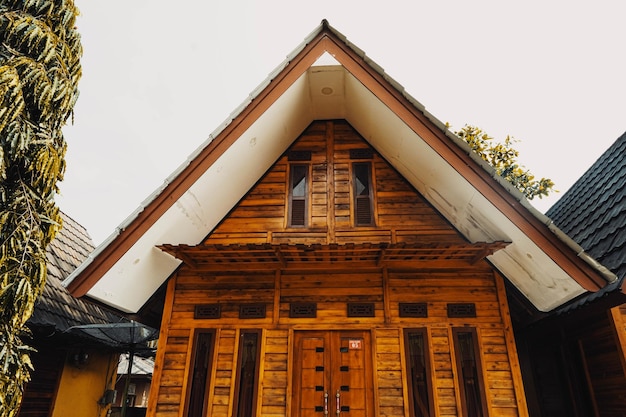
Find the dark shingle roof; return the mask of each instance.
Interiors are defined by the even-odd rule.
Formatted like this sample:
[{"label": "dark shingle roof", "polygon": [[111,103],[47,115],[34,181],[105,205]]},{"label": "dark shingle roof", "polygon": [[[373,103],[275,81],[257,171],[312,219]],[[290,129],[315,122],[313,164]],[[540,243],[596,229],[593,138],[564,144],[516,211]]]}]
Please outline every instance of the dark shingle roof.
[{"label": "dark shingle roof", "polygon": [[617,275],[621,282],[626,276],[626,132],[599,157],[599,158],[567,192],[546,213],[558,227],[572,238],[594,258]]},{"label": "dark shingle roof", "polygon": [[30,327],[53,327],[55,332],[62,332],[75,325],[108,323],[121,321],[121,318],[105,310],[94,304],[74,298],[69,293],[62,285],[62,281],[85,259],[94,248],[93,243],[87,232],[81,225],[62,212],[63,227],[49,246],[47,251],[48,263],[48,278],[43,292],[37,301],[34,313],[28,323]]}]

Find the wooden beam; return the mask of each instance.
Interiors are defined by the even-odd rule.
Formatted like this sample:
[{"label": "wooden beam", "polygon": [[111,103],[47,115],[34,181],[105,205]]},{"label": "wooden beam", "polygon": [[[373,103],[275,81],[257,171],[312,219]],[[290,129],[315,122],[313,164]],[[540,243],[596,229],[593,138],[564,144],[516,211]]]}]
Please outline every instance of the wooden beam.
[{"label": "wooden beam", "polygon": [[503,321],[505,338],[513,382],[513,384],[519,417],[529,417],[527,402],[519,359],[509,307],[504,279],[500,274],[494,271],[494,279],[496,286],[501,315]]},{"label": "wooden beam", "polygon": [[620,306],[613,308],[609,310],[610,320],[613,325],[619,354],[623,372],[626,378],[626,324],[623,317]]}]

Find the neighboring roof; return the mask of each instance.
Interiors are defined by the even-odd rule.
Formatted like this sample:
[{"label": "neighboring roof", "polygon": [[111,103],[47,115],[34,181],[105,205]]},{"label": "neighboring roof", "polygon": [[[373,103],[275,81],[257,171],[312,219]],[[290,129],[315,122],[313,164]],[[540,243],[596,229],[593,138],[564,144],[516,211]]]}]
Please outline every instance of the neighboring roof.
[{"label": "neighboring roof", "polygon": [[[154,357],[145,357],[134,355],[131,370],[131,375],[135,376],[146,375],[152,375],[154,368]],[[128,364],[129,354],[125,353],[120,355],[117,370],[117,374],[122,375],[127,374],[128,370]]]},{"label": "neighboring roof", "polygon": [[324,21],[190,158],[123,223],[68,279],[68,288],[77,296],[85,295],[128,313],[137,312],[179,265],[180,261],[158,249],[159,245],[197,245],[202,241],[313,120],[345,119],[437,209],[470,242],[513,242],[487,258],[540,310],[549,311],[589,291],[596,291],[616,279],[527,202],[521,193],[499,176],[462,141],[451,132],[360,50]]},{"label": "neighboring roof", "polygon": [[[560,229],[564,231],[592,256],[615,274],[622,281],[626,276],[626,133],[623,133],[577,181],[546,213]],[[620,288],[617,284],[613,288]]]},{"label": "neighboring roof", "polygon": [[47,248],[48,268],[48,275],[45,287],[36,304],[34,312],[28,323],[29,327],[50,327],[55,333],[64,332],[72,326],[86,324],[97,324],[121,321],[121,318],[89,302],[74,298],[62,284],[63,280],[69,276],[95,248],[86,230],[70,217],[61,212],[63,227]]}]

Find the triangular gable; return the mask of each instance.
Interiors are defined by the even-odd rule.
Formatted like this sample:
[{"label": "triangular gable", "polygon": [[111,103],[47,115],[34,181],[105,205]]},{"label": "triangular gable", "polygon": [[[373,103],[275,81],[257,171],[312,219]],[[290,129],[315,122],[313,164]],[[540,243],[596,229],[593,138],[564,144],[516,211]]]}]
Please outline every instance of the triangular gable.
[{"label": "triangular gable", "polygon": [[[615,278],[590,258],[570,239],[551,225],[550,220],[533,209],[520,193],[499,177],[459,139],[449,131],[363,53],[324,21],[268,80],[259,87],[233,116],[175,173],[70,277],[69,288],[77,296],[85,295],[126,312],[136,312],[179,265],[179,261],[158,249],[158,245],[196,245],[213,229],[309,124],[318,119],[345,119],[471,242],[511,241],[510,245],[490,256],[489,260],[540,310],[549,311],[588,291],[597,291]],[[328,63],[328,55],[339,64],[319,66],[321,59]]]}]

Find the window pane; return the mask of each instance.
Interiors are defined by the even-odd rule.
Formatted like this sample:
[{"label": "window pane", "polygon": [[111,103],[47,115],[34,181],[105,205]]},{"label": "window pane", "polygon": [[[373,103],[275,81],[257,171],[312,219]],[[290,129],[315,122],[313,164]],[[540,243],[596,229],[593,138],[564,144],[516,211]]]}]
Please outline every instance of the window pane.
[{"label": "window pane", "polygon": [[356,226],[366,226],[373,225],[373,211],[372,206],[371,191],[370,187],[371,183],[371,163],[355,163],[352,165],[353,173],[353,181],[354,207],[353,207],[355,223]]},{"label": "window pane", "polygon": [[290,166],[289,213],[288,224],[291,226],[306,226],[307,209],[308,201],[308,183],[309,165],[294,165],[296,164]]},{"label": "window pane", "polygon": [[307,190],[307,178],[308,166],[296,165],[292,167],[292,197],[305,197]]},{"label": "window pane", "polygon": [[369,195],[370,191],[369,187],[370,181],[369,164],[362,163],[364,164],[354,164],[355,178],[355,194],[358,196],[365,196]]}]

